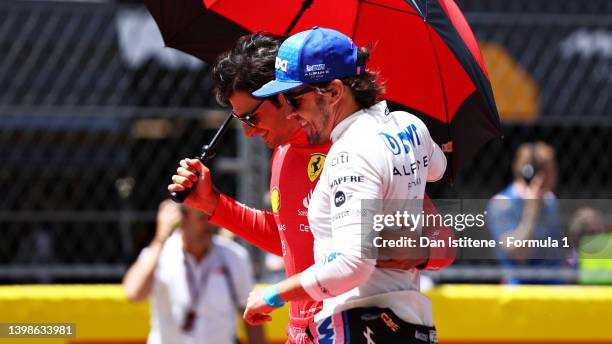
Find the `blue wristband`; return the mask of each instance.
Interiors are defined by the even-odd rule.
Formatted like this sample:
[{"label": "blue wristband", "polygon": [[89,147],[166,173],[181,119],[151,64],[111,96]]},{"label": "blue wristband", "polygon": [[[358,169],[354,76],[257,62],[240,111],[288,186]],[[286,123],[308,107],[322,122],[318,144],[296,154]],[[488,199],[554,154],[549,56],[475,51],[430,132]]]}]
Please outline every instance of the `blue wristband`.
[{"label": "blue wristband", "polygon": [[276,308],[282,307],[285,303],[285,302],[280,296],[277,285],[273,285],[265,289],[262,296],[263,300],[265,301],[268,306]]}]

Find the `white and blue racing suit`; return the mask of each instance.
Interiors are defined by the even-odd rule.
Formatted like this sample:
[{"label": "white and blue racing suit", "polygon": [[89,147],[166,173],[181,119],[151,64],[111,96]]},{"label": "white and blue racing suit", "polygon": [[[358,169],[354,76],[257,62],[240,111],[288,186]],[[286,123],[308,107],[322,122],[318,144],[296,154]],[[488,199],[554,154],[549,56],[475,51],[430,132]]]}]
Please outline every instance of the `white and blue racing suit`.
[{"label": "white and blue racing suit", "polygon": [[[417,269],[404,270],[376,268],[375,258],[364,253],[362,243],[375,238],[379,234],[372,230],[362,231],[372,226],[362,214],[394,214],[397,209],[397,203],[388,203],[384,200],[423,200],[426,182],[439,180],[443,176],[446,166],[446,159],[440,148],[432,139],[424,123],[414,115],[406,112],[389,112],[386,102],[382,101],[369,108],[361,110],[351,115],[338,124],[331,133],[332,146],[325,161],[324,168],[310,202],[308,219],[314,238],[314,252],[315,264],[302,273],[301,282],[308,294],[316,300],[324,300],[322,311],[315,316],[315,322],[350,308],[375,306],[390,308],[401,319],[412,324],[433,326],[430,300],[419,292],[419,273]],[[382,200],[379,202],[370,202],[362,204],[361,200]],[[422,209],[410,209],[418,213]]]}]

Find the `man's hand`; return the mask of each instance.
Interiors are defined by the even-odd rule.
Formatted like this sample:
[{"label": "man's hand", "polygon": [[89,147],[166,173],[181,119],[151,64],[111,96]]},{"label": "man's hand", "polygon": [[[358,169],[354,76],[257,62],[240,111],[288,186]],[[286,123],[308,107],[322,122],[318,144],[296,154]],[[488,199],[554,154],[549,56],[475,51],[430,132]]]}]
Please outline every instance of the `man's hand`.
[{"label": "man's hand", "polygon": [[145,254],[141,254],[138,259],[128,270],[123,280],[123,285],[128,299],[132,302],[138,302],[146,300],[151,292],[155,279],[154,274],[160,258],[165,242],[179,223],[182,217],[180,206],[169,199],[160,203],[157,214],[155,237],[149,246]]},{"label": "man's hand", "polygon": [[180,206],[171,200],[167,199],[162,202],[159,207],[157,214],[156,227],[156,231],[154,241],[158,241],[163,244],[172,233],[174,229],[178,226],[181,220],[182,215],[180,210]]},{"label": "man's hand", "polygon": [[528,221],[531,225],[535,226],[542,206],[543,197],[546,191],[544,188],[544,179],[541,174],[537,174],[526,187],[525,190],[524,197],[523,220]]},{"label": "man's hand", "polygon": [[547,191],[544,186],[544,177],[539,173],[534,177],[528,185],[527,183],[525,190],[524,199],[528,199],[541,200]]},{"label": "man's hand", "polygon": [[173,183],[168,186],[169,192],[179,192],[188,188],[192,188],[191,192],[184,202],[187,206],[198,209],[209,215],[213,214],[219,201],[220,195],[213,187],[210,170],[197,159],[184,159],[180,161],[180,167],[177,168],[177,173],[171,177]]},{"label": "man's hand", "polygon": [[262,325],[263,323],[271,321],[272,317],[268,314],[276,309],[276,308],[267,305],[262,296],[264,290],[263,288],[259,288],[253,290],[250,294],[247,302],[247,306],[244,313],[243,317],[246,322],[251,325]]},{"label": "man's hand", "polygon": [[[529,184],[524,183],[524,188],[522,192],[523,196],[522,200],[523,204],[522,216],[517,227],[507,231],[501,235],[501,240],[506,242],[508,237],[513,237],[517,240],[529,240],[535,237],[538,224],[540,218],[544,195],[547,191],[544,185],[544,177],[541,173],[537,173]],[[525,246],[521,247],[511,246],[501,246],[513,259],[521,261],[528,259],[531,252],[531,248]]]}]

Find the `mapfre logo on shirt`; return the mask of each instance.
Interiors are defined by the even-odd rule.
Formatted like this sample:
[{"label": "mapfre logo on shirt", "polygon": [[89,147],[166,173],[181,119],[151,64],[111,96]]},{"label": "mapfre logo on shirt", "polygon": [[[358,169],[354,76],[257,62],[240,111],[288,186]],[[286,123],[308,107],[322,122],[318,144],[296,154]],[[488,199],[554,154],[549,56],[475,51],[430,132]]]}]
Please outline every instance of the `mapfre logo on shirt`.
[{"label": "mapfre logo on shirt", "polygon": [[318,178],[322,171],[323,167],[326,157],[326,155],[319,153],[313,153],[311,156],[307,166],[307,171],[310,182],[314,182]]}]

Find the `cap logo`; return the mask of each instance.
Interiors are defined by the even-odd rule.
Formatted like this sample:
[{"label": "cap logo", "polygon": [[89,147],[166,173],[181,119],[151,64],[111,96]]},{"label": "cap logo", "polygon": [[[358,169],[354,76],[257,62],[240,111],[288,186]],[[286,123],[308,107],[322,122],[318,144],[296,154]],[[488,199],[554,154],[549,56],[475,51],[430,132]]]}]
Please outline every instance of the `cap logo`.
[{"label": "cap logo", "polygon": [[313,65],[306,65],[306,72],[320,71],[325,69],[325,64],[317,64]]},{"label": "cap logo", "polygon": [[288,66],[288,60],[284,60],[278,57],[276,57],[275,64],[275,69],[279,69],[284,72],[287,72]]},{"label": "cap logo", "polygon": [[362,65],[360,71],[356,70],[358,66],[357,56],[358,48],[349,36],[335,30],[315,27],[311,30],[303,31],[287,38],[278,49],[275,61],[275,79],[267,83],[252,93],[253,97],[263,98],[289,91],[306,84],[319,83],[352,76],[363,72],[365,66]]}]

